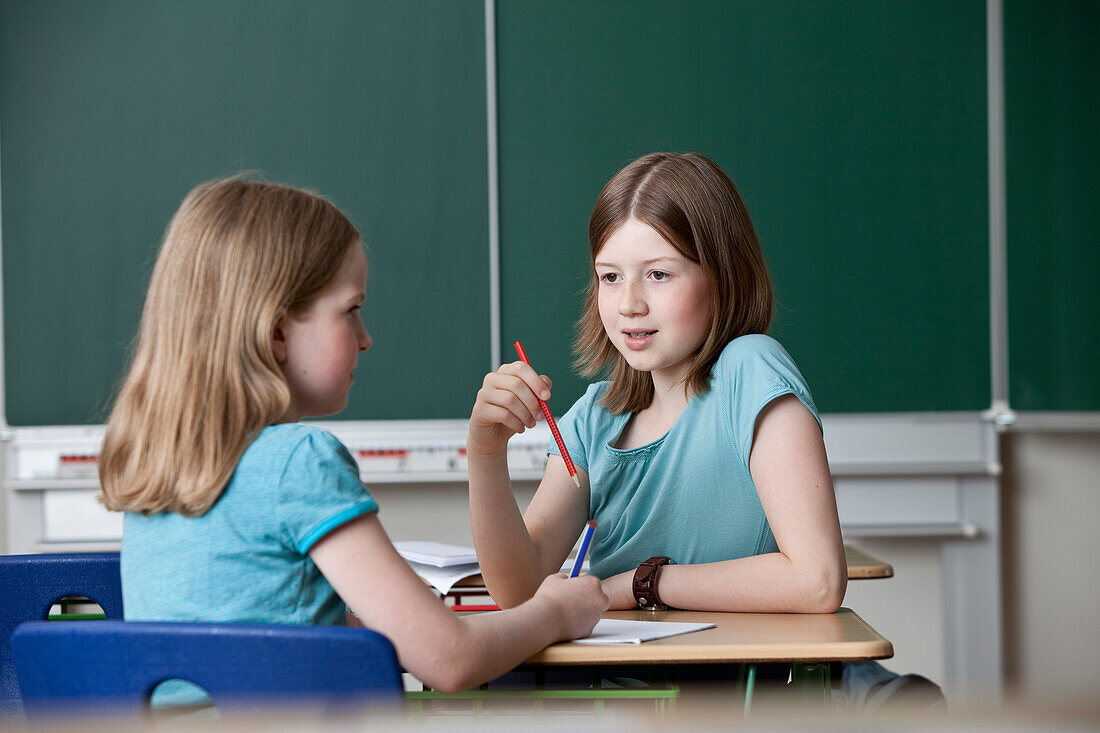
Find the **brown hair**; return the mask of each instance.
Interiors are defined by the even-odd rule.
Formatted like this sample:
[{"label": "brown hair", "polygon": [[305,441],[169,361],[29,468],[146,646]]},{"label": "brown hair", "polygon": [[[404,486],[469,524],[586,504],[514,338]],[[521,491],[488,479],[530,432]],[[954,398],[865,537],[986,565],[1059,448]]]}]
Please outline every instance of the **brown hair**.
[{"label": "brown hair", "polygon": [[112,411],[98,463],[101,487],[100,500],[111,510],[151,513],[170,511],[189,516],[202,515],[217,501],[246,447],[264,427],[279,419],[290,406],[290,391],[272,351],[273,326],[281,313],[305,306],[334,278],[349,247],[360,240],[358,231],[331,203],[314,193],[276,184],[231,178],[202,183],[186,196],[168,227],[152,273],[131,363]]},{"label": "brown hair", "polygon": [[[691,360],[684,387],[689,396],[708,390],[710,372],[725,346],[740,335],[766,332],[771,318],[774,296],[763,253],[746,208],[734,184],[713,161],[697,153],[651,153],[627,165],[606,184],[596,202],[589,224],[590,253],[593,264],[603,244],[631,217],[653,228],[677,251],[702,267],[711,294],[713,318],[706,338]],[[612,344],[604,330],[598,308],[598,278],[593,270],[574,346],[577,367],[585,377],[609,371],[612,383],[602,399],[606,408],[616,414],[639,411],[650,405],[654,394],[650,373],[633,370]]]}]

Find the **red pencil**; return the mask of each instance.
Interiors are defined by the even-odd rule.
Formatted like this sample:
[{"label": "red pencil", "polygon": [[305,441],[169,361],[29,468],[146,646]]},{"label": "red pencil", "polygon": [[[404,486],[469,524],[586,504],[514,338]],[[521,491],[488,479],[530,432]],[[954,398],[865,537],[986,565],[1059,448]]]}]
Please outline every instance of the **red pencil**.
[{"label": "red pencil", "polygon": [[[578,488],[580,488],[580,483],[577,477],[575,467],[560,435],[558,428],[550,410],[546,402],[541,399],[537,399],[550,428],[554,438],[564,460],[570,476]],[[530,366],[530,362],[519,340],[514,342],[514,346],[521,360]]]}]

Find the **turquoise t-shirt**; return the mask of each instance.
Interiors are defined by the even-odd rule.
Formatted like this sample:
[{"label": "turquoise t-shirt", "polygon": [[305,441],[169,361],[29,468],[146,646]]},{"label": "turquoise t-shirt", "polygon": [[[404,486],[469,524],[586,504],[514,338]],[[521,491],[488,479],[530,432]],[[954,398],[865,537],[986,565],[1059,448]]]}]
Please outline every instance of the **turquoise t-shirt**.
[{"label": "turquoise t-shirt", "polygon": [[121,578],[126,620],[187,621],[338,625],[345,623],[345,606],[308,555],[309,549],[330,531],[379,507],[359,480],[358,467],[346,448],[329,432],[293,423],[266,427],[243,454],[228,485],[212,508],[199,518],[170,513],[151,515],[126,513],[121,552]]},{"label": "turquoise t-shirt", "polygon": [[[784,394],[794,394],[821,423],[807,385],[790,356],[776,340],[762,334],[739,337],[726,346],[712,370],[709,391],[693,396],[677,421],[665,435],[651,443],[628,451],[614,448],[631,414],[612,415],[599,401],[610,383],[594,383],[557,424],[574,463],[588,472],[590,483],[589,517],[599,526],[589,552],[591,572],[602,579],[632,569],[650,556],[667,555],[678,564],[707,563],[778,551],[748,467],[757,416],[768,403]],[[555,444],[547,452],[560,455]]]}]

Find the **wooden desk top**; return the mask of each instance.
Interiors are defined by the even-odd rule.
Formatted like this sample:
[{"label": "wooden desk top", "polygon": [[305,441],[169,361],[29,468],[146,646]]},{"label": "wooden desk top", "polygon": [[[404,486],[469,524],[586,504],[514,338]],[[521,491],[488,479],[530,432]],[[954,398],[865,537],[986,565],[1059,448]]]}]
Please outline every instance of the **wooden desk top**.
[{"label": "wooden desk top", "polygon": [[849,580],[856,579],[867,579],[892,577],[894,573],[892,566],[850,545],[845,545],[845,553]]},{"label": "wooden desk top", "polygon": [[716,622],[718,627],[633,645],[589,645],[566,642],[552,645],[527,660],[524,664],[537,666],[582,665],[774,662],[852,661],[893,657],[893,646],[850,609],[842,608],[834,614],[795,614],[723,613],[675,610],[656,612],[636,610],[607,612],[605,618],[660,621]]},{"label": "wooden desk top", "polygon": [[[892,577],[894,572],[892,566],[860,550],[849,545],[845,545],[845,551],[848,575],[849,580],[856,579],[868,579]],[[455,588],[484,587],[484,580],[480,573],[460,580],[455,584]]]}]

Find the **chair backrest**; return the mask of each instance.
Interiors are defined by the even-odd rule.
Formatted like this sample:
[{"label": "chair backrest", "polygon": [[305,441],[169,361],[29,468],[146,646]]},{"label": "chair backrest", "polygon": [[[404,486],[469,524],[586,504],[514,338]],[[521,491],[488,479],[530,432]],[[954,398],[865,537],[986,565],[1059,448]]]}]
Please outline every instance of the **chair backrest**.
[{"label": "chair backrest", "polygon": [[185,679],[203,687],[220,710],[272,712],[288,705],[308,705],[330,710],[354,708],[368,704],[395,703],[404,698],[400,670],[392,642],[379,633],[361,628],[254,624],[100,621],[28,622],[19,627],[11,639],[28,719],[68,714],[133,716],[146,712],[152,691],[166,679]]},{"label": "chair backrest", "polygon": [[108,618],[123,619],[123,608],[118,553],[86,553],[78,554],[0,555],[0,720],[24,717],[10,642],[11,635],[20,623],[33,620],[46,620],[52,605],[61,598],[68,596],[83,596],[99,604]]}]

